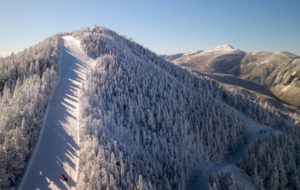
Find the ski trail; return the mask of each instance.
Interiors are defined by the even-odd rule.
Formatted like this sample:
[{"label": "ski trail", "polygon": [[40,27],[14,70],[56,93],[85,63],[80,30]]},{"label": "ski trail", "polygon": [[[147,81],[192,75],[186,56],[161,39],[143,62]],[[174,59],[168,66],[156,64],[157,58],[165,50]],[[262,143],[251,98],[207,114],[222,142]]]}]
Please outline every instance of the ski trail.
[{"label": "ski trail", "polygon": [[[86,73],[95,66],[95,60],[87,55],[82,49],[80,45],[80,41],[70,36],[63,36],[61,44],[61,51],[58,64],[59,70],[59,81],[49,101],[44,121],[37,144],[28,164],[25,174],[18,189],[22,190],[37,189],[75,189],[76,183],[78,177],[79,157],[79,102],[80,90],[83,83],[86,83]],[[63,181],[61,174],[68,176],[68,182]]]},{"label": "ski trail", "polygon": [[256,189],[252,183],[250,178],[242,169],[238,168],[236,164],[239,160],[243,156],[244,152],[248,146],[250,144],[257,138],[264,138],[268,136],[272,133],[280,135],[280,132],[271,128],[264,126],[249,118],[243,113],[235,109],[236,114],[246,123],[248,134],[249,134],[248,139],[248,143],[243,146],[234,154],[223,160],[213,163],[206,168],[193,186],[191,190],[204,190],[208,189],[208,183],[211,176],[214,173],[223,171],[224,172],[231,172],[235,180],[240,186],[245,188],[248,190],[254,190]]}]

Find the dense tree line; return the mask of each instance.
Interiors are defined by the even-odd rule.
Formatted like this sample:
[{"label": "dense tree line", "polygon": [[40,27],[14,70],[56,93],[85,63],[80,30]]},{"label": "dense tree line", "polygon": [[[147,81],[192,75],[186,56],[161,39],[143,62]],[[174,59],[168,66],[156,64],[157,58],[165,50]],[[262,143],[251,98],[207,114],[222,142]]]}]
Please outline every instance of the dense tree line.
[{"label": "dense tree line", "polygon": [[240,160],[239,165],[252,179],[254,184],[259,190],[266,189],[274,190],[281,189],[300,189],[300,128],[297,127],[293,128],[285,128],[280,136],[274,134],[264,139],[259,139],[251,144],[247,149],[242,159]]},{"label": "dense tree line", "polygon": [[263,125],[274,128],[279,129],[283,126],[290,127],[294,126],[297,121],[296,117],[300,115],[294,110],[286,106],[271,98],[260,97],[256,94],[247,90],[230,86],[229,85],[223,86],[219,84],[222,91],[221,97],[224,102],[233,107],[243,112],[252,119]]},{"label": "dense tree line", "polygon": [[[254,140],[247,149],[239,165],[251,178],[258,189],[299,189],[300,163],[300,132],[295,123],[300,121],[299,114],[287,107],[262,98],[249,91],[218,83],[214,80],[171,64],[133,41],[105,28],[95,26],[92,30],[88,27],[71,34],[80,39],[82,47],[89,55],[97,58],[96,68],[87,75],[88,83],[82,87],[80,103],[80,167],[77,189],[134,189],[138,190],[157,189],[188,189],[207,165],[232,155],[246,143],[247,132],[244,121],[236,115],[236,109],[245,113],[252,119],[259,123],[280,131],[276,135]],[[38,138],[49,99],[57,80],[57,63],[59,55],[61,33],[21,52],[0,60],[0,189],[6,189],[14,185],[17,177],[21,175]],[[209,185],[209,189],[240,189],[229,173],[221,173],[212,177]]]},{"label": "dense tree line", "polygon": [[80,104],[81,112],[80,174],[77,189],[186,189],[192,184],[196,177],[208,163],[222,159],[232,153],[245,142],[245,125],[237,116],[233,110],[221,101],[220,91],[213,80],[195,76],[191,73],[165,61],[148,50],[127,39],[120,36],[113,32],[103,28],[97,27],[91,30],[87,28],[73,34],[81,39],[82,46],[89,55],[98,57],[95,70],[88,74],[88,85],[84,86]]},{"label": "dense tree line", "polygon": [[[254,185],[259,189],[299,189],[300,169],[300,143],[299,112],[270,98],[263,97],[258,97],[258,95],[249,91],[228,86],[221,86],[222,92],[222,100],[237,109],[247,114],[247,116],[261,124],[273,128],[275,131],[270,136],[258,138],[251,143],[247,148],[241,160],[239,161],[238,166],[247,174],[251,177]],[[211,183],[218,187],[218,183],[224,179],[226,181],[231,181],[233,180],[221,175],[211,179]]]},{"label": "dense tree line", "polygon": [[0,189],[6,189],[14,185],[17,177],[22,174],[29,157],[37,141],[42,124],[49,98],[56,83],[57,77],[57,64],[59,53],[59,43],[60,35],[55,35],[30,48],[5,58],[0,58],[0,146]]}]

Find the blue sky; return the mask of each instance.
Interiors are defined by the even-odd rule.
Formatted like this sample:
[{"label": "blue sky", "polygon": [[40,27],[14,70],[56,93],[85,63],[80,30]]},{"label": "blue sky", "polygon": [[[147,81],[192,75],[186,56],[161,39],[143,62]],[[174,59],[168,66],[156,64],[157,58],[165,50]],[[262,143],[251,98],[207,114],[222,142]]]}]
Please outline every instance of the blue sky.
[{"label": "blue sky", "polygon": [[266,50],[271,51],[288,51],[300,55],[300,0],[180,0],[115,0],[107,1],[57,0],[46,1],[30,0],[22,1],[0,0],[0,52],[19,51],[36,43],[58,32],[68,32],[88,26],[98,25],[107,27],[119,33],[131,37],[137,42],[157,53],[171,53],[195,51],[214,47],[221,44],[230,44],[237,48],[248,51]]}]

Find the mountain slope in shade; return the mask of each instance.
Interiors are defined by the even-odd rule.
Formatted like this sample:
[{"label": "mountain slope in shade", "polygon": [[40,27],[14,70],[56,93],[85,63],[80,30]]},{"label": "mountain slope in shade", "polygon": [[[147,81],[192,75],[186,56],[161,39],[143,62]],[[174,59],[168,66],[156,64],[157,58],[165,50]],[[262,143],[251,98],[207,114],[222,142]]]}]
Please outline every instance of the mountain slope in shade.
[{"label": "mountain slope in shade", "polygon": [[250,80],[256,83],[264,86],[274,93],[274,95],[283,101],[293,105],[300,106],[300,57],[286,52],[251,52],[246,54],[241,63],[239,70],[239,77]]},{"label": "mountain slope in shade", "polygon": [[224,45],[198,53],[184,55],[170,61],[183,66],[189,67],[202,72],[229,74],[237,76],[243,79],[249,80],[268,89],[278,98],[283,101],[293,105],[300,106],[300,57],[286,52],[245,52],[232,48],[232,46]]}]

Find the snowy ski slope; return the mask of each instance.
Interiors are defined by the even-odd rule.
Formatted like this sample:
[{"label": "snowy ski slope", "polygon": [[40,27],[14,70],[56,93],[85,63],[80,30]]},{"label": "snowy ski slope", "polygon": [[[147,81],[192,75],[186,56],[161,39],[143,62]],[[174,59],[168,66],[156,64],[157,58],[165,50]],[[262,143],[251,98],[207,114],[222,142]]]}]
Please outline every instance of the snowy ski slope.
[{"label": "snowy ski slope", "polygon": [[[55,89],[49,102],[43,125],[38,142],[31,157],[24,176],[19,187],[20,190],[39,189],[75,189],[78,174],[79,156],[79,104],[80,90],[82,83],[86,82],[85,75],[95,64],[95,60],[85,54],[80,45],[80,41],[70,36],[65,36],[62,38],[61,51],[59,62],[59,81]],[[69,178],[67,182],[63,181],[61,174],[63,174]]]}]

